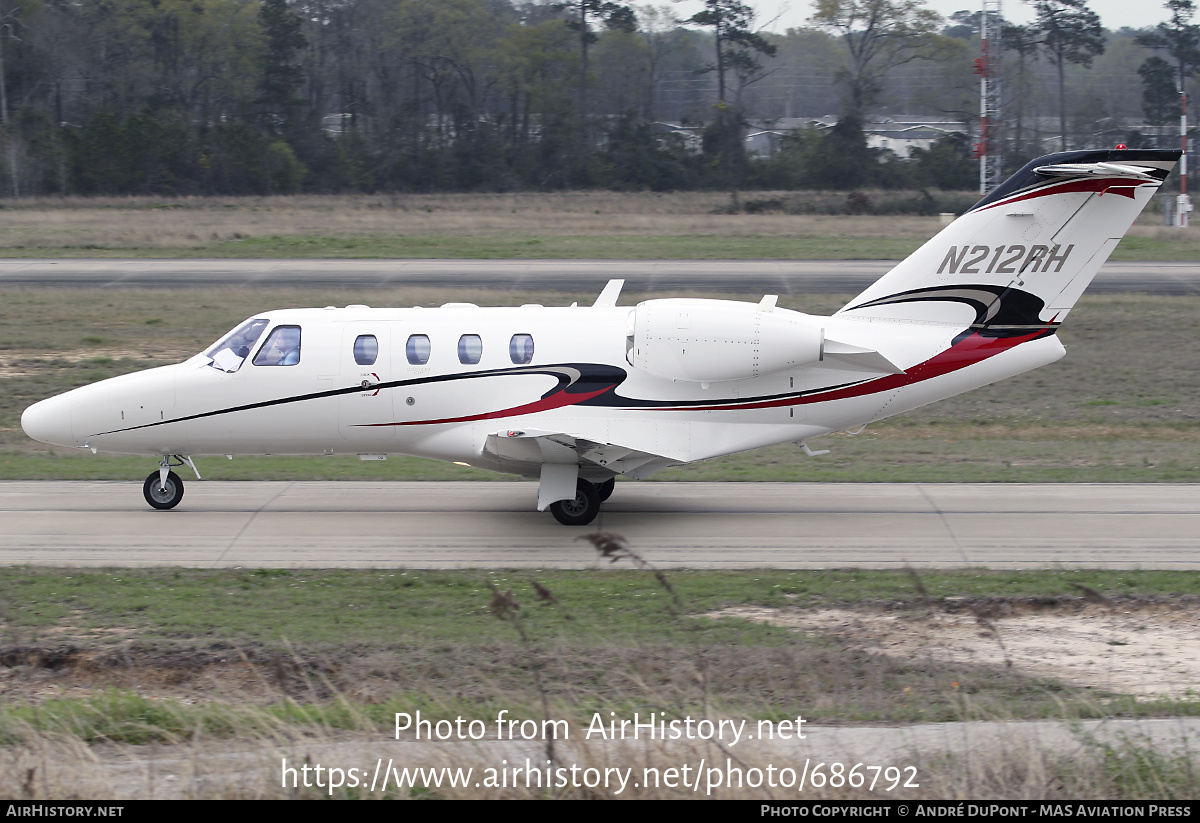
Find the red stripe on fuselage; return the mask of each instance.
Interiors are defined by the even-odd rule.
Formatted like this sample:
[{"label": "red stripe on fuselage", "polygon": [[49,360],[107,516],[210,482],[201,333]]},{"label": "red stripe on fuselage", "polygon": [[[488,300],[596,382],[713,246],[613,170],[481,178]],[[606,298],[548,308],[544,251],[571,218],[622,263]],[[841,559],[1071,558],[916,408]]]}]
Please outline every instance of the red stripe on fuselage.
[{"label": "red stripe on fuselage", "polygon": [[[704,406],[624,407],[627,411],[706,411],[743,410],[793,406],[877,394],[937,377],[972,365],[1044,334],[1044,329],[1024,336],[1003,338],[987,338],[975,333],[931,358],[911,368],[904,374],[890,375],[853,386],[797,397]],[[563,390],[532,403],[506,409],[459,417],[361,425],[367,427],[430,425],[469,422],[538,413],[581,403],[604,394],[616,387],[615,383],[595,391],[575,394]]]},{"label": "red stripe on fuselage", "polygon": [[1005,338],[987,338],[975,333],[933,357],[911,368],[905,374],[891,375],[854,386],[799,397],[717,406],[660,408],[656,410],[681,411],[707,411],[752,409],[793,406],[876,394],[931,379],[972,365],[1042,335],[1043,329],[1028,335]]}]

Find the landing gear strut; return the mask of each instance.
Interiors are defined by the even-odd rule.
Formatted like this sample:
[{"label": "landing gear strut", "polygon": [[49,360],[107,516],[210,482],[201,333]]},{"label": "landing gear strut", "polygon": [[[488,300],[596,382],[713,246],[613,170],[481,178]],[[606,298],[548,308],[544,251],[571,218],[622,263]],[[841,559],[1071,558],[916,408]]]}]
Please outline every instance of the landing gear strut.
[{"label": "landing gear strut", "polygon": [[592,522],[599,512],[602,500],[600,491],[597,486],[588,481],[581,479],[577,483],[576,495],[573,499],[561,500],[550,504],[549,509],[558,522],[567,526],[583,526]]}]

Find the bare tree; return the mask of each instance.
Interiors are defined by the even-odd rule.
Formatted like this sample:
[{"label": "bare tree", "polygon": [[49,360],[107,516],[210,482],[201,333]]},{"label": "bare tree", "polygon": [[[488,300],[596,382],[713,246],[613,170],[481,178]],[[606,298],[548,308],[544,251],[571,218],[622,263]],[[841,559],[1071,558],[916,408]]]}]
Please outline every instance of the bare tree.
[{"label": "bare tree", "polygon": [[888,73],[900,66],[922,58],[937,58],[946,47],[944,40],[937,32],[942,22],[941,16],[924,6],[922,0],[815,0],[816,11],[810,20],[818,27],[832,31],[842,38],[848,53],[849,65],[840,75],[848,90],[847,113],[861,116],[878,99]]}]

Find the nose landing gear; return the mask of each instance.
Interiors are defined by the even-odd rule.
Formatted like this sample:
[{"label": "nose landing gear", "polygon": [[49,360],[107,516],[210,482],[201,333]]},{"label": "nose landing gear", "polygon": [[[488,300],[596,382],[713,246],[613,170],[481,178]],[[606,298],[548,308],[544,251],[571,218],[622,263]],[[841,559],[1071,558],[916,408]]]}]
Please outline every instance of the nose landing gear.
[{"label": "nose landing gear", "polygon": [[146,478],[143,488],[144,497],[149,505],[155,509],[164,510],[174,508],[182,500],[184,493],[184,485],[180,477],[172,471],[167,471],[165,478],[160,478],[160,472],[154,471]]},{"label": "nose landing gear", "polygon": [[149,475],[144,482],[143,489],[144,496],[148,504],[155,509],[164,510],[171,509],[178,505],[184,494],[184,484],[180,477],[170,469],[175,466],[189,465],[199,480],[200,475],[190,457],[174,456],[179,462],[171,463],[169,458],[164,455],[157,470]]}]

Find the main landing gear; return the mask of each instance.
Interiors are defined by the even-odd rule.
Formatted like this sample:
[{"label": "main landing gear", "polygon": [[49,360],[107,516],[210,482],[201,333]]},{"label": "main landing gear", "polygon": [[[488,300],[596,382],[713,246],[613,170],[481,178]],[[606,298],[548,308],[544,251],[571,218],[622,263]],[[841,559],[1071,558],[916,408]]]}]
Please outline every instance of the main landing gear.
[{"label": "main landing gear", "polygon": [[151,473],[146,479],[143,486],[144,497],[148,504],[155,509],[164,510],[172,509],[180,503],[184,494],[184,485],[181,479],[171,468],[189,464],[199,480],[200,476],[191,458],[173,455],[180,462],[172,463],[165,455],[160,462],[159,469]]},{"label": "main landing gear", "polygon": [[577,490],[575,498],[551,503],[549,507],[552,514],[559,523],[568,526],[584,526],[592,522],[599,513],[601,504],[611,496],[615,487],[615,478],[610,478],[598,485],[582,479],[577,480]]}]

